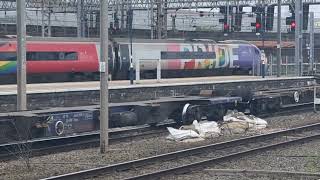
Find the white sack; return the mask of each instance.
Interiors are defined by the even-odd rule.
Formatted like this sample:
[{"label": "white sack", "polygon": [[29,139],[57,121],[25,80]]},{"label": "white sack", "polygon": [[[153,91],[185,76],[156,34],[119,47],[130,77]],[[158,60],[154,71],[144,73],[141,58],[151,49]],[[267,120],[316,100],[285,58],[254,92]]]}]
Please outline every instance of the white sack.
[{"label": "white sack", "polygon": [[230,122],[224,123],[221,127],[222,130],[223,128],[223,134],[241,134],[246,132],[250,127],[250,123],[243,121],[233,121],[235,122]]},{"label": "white sack", "polygon": [[[264,120],[260,118],[250,115],[248,116],[241,112],[233,111],[228,111],[226,115],[223,118],[224,122],[229,122],[227,123],[236,122],[244,122],[249,123],[248,126],[249,128],[245,130],[256,130],[266,128],[268,123]],[[242,127],[241,126],[240,130],[237,124],[231,124],[231,128],[234,132],[238,133],[244,130]],[[243,130],[241,130],[242,128]]]},{"label": "white sack", "polygon": [[221,131],[217,123],[213,121],[200,122],[200,124],[196,119],[195,121],[194,119],[193,124],[195,127],[195,128],[200,135],[200,137],[204,138],[211,137],[218,137],[221,132]]},{"label": "white sack", "polygon": [[195,138],[199,138],[200,137],[199,134],[192,130],[181,130],[170,127],[167,127],[168,130],[170,134],[167,138],[168,139],[177,141],[181,141],[185,139]]}]

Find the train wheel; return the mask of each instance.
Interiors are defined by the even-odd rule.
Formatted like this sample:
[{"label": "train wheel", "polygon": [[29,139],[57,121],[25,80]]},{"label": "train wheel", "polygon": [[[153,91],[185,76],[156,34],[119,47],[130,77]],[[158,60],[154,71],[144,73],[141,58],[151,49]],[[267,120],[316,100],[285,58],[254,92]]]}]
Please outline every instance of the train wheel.
[{"label": "train wheel", "polygon": [[182,112],[182,123],[185,124],[190,124],[195,120],[201,121],[199,120],[201,120],[201,116],[199,108],[199,105],[192,105],[188,103],[184,105]]},{"label": "train wheel", "polygon": [[55,131],[58,136],[60,136],[64,134],[64,131],[65,127],[63,122],[61,121],[57,121],[55,125]]}]

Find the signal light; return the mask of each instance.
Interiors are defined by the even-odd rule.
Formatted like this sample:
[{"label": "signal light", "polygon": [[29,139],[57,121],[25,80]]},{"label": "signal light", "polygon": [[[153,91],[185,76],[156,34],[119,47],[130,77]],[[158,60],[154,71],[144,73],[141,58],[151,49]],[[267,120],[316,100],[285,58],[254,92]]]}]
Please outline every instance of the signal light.
[{"label": "signal light", "polygon": [[229,30],[229,25],[226,23],[224,23],[223,29],[224,27],[224,31],[226,34]]},{"label": "signal light", "polygon": [[224,25],[224,30],[228,30],[229,28],[229,26],[226,22]]},{"label": "signal light", "polygon": [[255,25],[257,30],[260,29],[261,29],[261,24],[260,23],[256,23],[256,25]]},{"label": "signal light", "polygon": [[290,27],[290,29],[288,29],[288,32],[295,32],[296,26],[296,22],[294,17],[294,13],[291,17],[287,17],[286,20],[286,25],[289,25]]},{"label": "signal light", "polygon": [[262,33],[263,29],[262,23],[262,19],[263,19],[261,14],[259,12],[256,17],[256,20],[254,26],[255,24],[256,33],[258,34]]},{"label": "signal light", "polygon": [[292,21],[290,25],[290,28],[292,32],[295,31],[296,26],[296,22],[294,21]]},{"label": "signal light", "polygon": [[262,29],[261,23],[257,22],[256,23],[255,25],[256,29],[256,33],[260,33],[261,31],[261,27]]}]

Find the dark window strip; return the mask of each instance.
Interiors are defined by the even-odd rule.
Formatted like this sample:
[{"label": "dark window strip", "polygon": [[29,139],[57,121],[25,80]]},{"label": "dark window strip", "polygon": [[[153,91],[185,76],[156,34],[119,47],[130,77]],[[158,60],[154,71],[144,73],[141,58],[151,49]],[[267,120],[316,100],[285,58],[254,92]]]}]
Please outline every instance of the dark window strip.
[{"label": "dark window strip", "polygon": [[216,57],[216,56],[215,52],[161,52],[161,59],[194,59],[215,59]]},{"label": "dark window strip", "polygon": [[[36,61],[51,61],[70,60],[77,60],[78,58],[78,53],[76,52],[28,52],[27,51],[26,56],[27,61],[31,61],[29,60]],[[15,61],[17,60],[17,56],[16,52],[0,52],[0,61]]]}]

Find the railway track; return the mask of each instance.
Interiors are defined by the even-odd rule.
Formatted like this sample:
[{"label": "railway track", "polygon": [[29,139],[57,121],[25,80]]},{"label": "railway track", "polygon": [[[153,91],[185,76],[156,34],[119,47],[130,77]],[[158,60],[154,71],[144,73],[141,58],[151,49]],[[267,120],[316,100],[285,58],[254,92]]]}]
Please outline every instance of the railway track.
[{"label": "railway track", "polygon": [[[300,143],[320,137],[320,123],[314,124],[266,134],[237,139],[225,142],[207,145],[164,154],[126,162],[101,167],[47,178],[48,179],[77,179],[92,178],[96,177],[100,178],[107,177],[113,179],[153,179],[162,177],[168,175],[176,175],[182,173],[189,173],[196,170],[200,170],[213,164],[250,154],[296,143]],[[313,175],[319,177],[318,173]]]},{"label": "railway track", "polygon": [[[97,132],[85,133],[86,134],[77,135],[62,137],[58,137],[44,138],[25,141],[21,141],[12,143],[0,144],[0,160],[6,160],[15,159],[29,151],[31,156],[36,156],[60,152],[89,147],[95,147],[99,146],[99,139],[100,135],[98,131]],[[116,128],[110,129],[109,136],[110,136],[109,143],[115,143],[134,140],[142,138],[158,135],[162,133],[166,132],[166,127],[176,123],[167,123],[156,126],[152,126],[146,125],[121,128]]]},{"label": "railway track", "polygon": [[286,178],[291,179],[308,179],[320,177],[320,173],[301,172],[281,171],[260,170],[237,169],[206,169],[202,171],[204,171],[210,175],[214,176],[213,177],[221,175],[225,176],[228,175],[239,177],[240,176],[244,176],[248,179],[254,178],[265,177],[269,178],[270,179],[279,179],[280,176],[282,180]]}]

